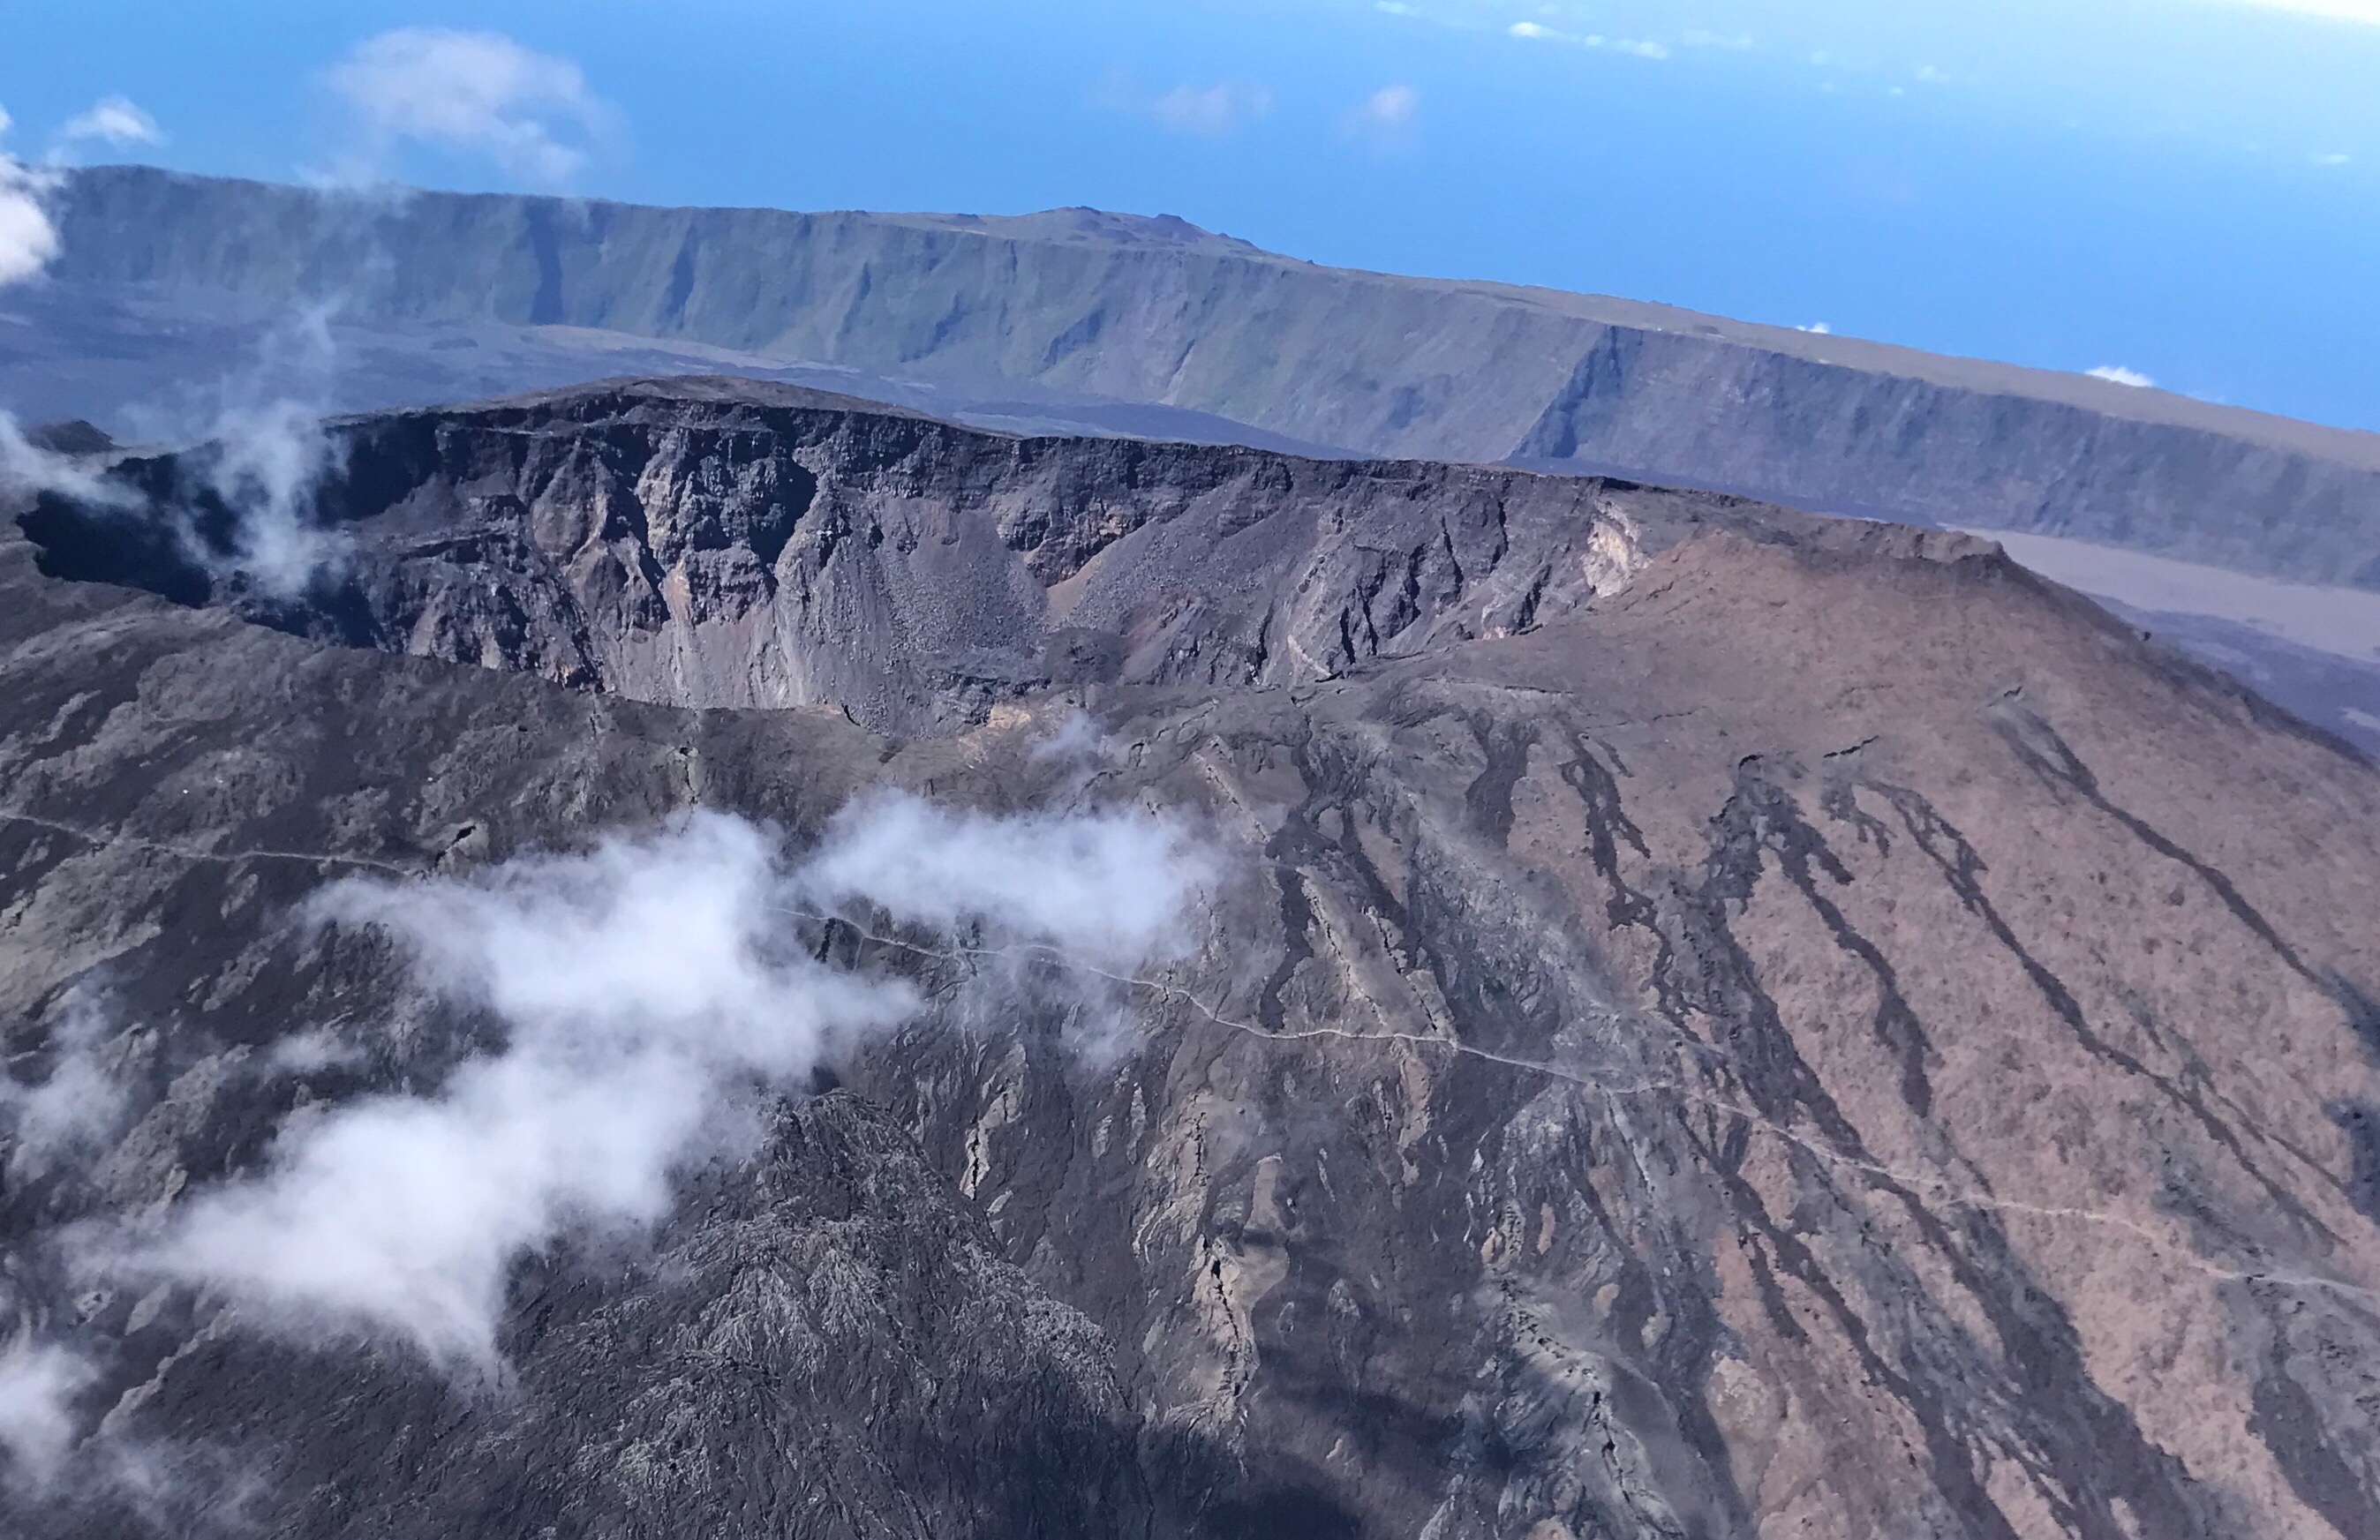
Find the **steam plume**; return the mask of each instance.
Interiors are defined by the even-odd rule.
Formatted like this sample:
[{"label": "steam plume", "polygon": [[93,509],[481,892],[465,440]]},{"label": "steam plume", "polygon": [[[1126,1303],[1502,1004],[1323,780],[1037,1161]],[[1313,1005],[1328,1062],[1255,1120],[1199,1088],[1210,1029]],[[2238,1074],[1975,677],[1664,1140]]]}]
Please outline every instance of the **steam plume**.
[{"label": "steam plume", "polygon": [[188,559],[218,578],[238,578],[273,598],[293,598],[346,558],[345,537],[315,523],[316,494],[337,463],[336,447],[322,425],[335,370],[336,347],[329,325],[333,307],[311,308],[267,335],[252,364],[224,381],[211,411],[135,414],[142,430],[158,437],[201,440],[187,457],[203,486],[231,516],[226,538],[201,535],[197,510],[175,500],[159,506],[91,462],[52,453],[31,443],[13,418],[0,412],[0,490],[47,492],[124,517],[160,523]]},{"label": "steam plume", "polygon": [[236,517],[230,551],[203,552],[208,564],[221,575],[244,575],[268,594],[288,598],[303,591],[317,573],[337,564],[344,551],[343,541],[312,523],[315,493],[335,463],[334,446],[322,426],[335,369],[336,347],[329,327],[334,306],[316,306],[268,336],[253,369],[228,382],[201,456],[210,488]]},{"label": "steam plume", "polygon": [[57,455],[30,443],[13,415],[0,410],[0,491],[39,491],[55,493],[82,503],[121,511],[138,509],[140,502],[128,489],[106,479],[101,472],[68,456]]}]

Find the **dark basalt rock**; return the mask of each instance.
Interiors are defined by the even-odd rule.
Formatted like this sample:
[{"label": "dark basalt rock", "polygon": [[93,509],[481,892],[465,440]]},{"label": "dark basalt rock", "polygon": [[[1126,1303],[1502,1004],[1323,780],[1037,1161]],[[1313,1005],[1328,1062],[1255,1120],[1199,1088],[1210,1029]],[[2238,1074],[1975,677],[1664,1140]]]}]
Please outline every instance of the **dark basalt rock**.
[{"label": "dark basalt rock", "polygon": [[[292,935],[288,906],[341,870],[448,870],[704,804],[772,820],[799,841],[860,788],[891,783],[993,809],[1129,799],[1199,818],[1232,858],[1200,952],[1125,988],[1137,1035],[1110,1061],[1074,1055],[1030,988],[991,1022],[948,1006],[833,1067],[840,1089],[783,1110],[763,1155],[691,1174],[674,1219],[638,1256],[546,1255],[517,1269],[504,1339],[517,1383],[478,1401],[382,1348],[274,1348],[195,1294],[85,1302],[109,1375],[85,1391],[84,1503],[0,1498],[14,1533],[128,1534],[141,1520],[95,1463],[131,1437],[185,1461],[178,1534],[227,1516],[285,1535],[605,1534],[2165,1537],[2380,1533],[2380,1228],[2372,1219],[2380,778],[2367,762],[1968,540],[1615,484],[1097,441],[1024,441],[717,383],[625,387],[345,424],[348,470],[322,503],[354,543],[335,580],[298,598],[81,583],[125,550],[88,511],[45,503],[0,550],[0,1017],[14,1073],[33,1074],[70,985],[105,981],[128,1028],[112,1048],[139,1116],[93,1164],[0,1187],[18,1321],[58,1329],[79,1307],[42,1285],[60,1226],[153,1203],[256,1160],[284,1111],[426,1077],[468,1046],[468,1024],[402,1012],[385,958]],[[359,1066],[292,1078],[240,1073],[284,1037],[337,1014],[367,1051]],[[961,963],[849,934],[807,937],[953,1000]],[[1041,749],[1085,709],[1106,737],[1088,774]]]}]

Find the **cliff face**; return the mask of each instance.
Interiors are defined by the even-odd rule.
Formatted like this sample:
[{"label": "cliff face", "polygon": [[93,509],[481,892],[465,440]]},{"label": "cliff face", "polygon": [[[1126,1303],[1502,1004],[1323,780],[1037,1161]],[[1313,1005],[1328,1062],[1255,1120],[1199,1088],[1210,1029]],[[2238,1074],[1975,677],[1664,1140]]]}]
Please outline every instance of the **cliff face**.
[{"label": "cliff face", "polygon": [[474,322],[591,328],[986,390],[1005,382],[1206,413],[1301,443],[1363,453],[1480,462],[1527,457],[1833,508],[2070,534],[2307,581],[2380,587],[2380,441],[2111,384],[1739,323],[1620,300],[1340,272],[1282,259],[1180,224],[1073,212],[1011,220],[685,210],[423,193],[381,202],[119,167],[78,174],[63,197],[61,281],[288,302],[289,296],[339,297],[349,317],[415,327]]},{"label": "cliff face", "polygon": [[[399,1351],[273,1348],[206,1294],[51,1295],[18,1274],[18,1314],[112,1344],[112,1368],[81,1394],[115,1437],[238,1449],[250,1515],[285,1534],[2341,1536],[2380,1532],[2380,774],[2014,566],[1986,543],[1891,527],[1828,523],[1714,499],[1411,466],[1324,467],[1239,452],[1032,443],[727,386],[624,388],[348,425],[353,568],[339,584],[259,610],[252,590],[191,582],[126,527],[54,503],[0,549],[0,1017],[13,1055],[53,1041],[64,990],[115,979],[138,1027],[112,1045],[136,1115],[114,1146],[80,1168],[6,1182],[0,1220],[18,1255],[81,1219],[176,1196],[260,1160],[273,1120],[436,1075],[468,1025],[407,1009],[401,980],[370,951],[325,946],[285,923],[288,907],[340,870],[453,871],[701,803],[814,838],[830,811],[872,785],[993,809],[1135,805],[1174,809],[1210,832],[1227,874],[1200,919],[1203,946],[1126,978],[1041,956],[1122,992],[1130,1029],[1088,1057],[1029,990],[987,1017],[964,1007],[985,954],[856,919],[789,920],[804,945],[910,981],[931,1005],[899,1037],[838,1060],[833,1095],[788,1107],[757,1153],[692,1173],[649,1256],[539,1258],[516,1272],[504,1338],[518,1385],[475,1402]],[[801,585],[913,607],[733,633],[738,660],[783,652],[853,713],[919,730],[886,738],[832,710],[687,709],[737,672],[633,673],[625,644],[589,621],[582,653],[560,613],[686,636]],[[1060,614],[1097,666],[1069,681],[955,667],[968,649],[1050,658]],[[359,1066],[249,1073],[332,1016],[367,1049]],[[28,1534],[131,1533],[131,1510],[21,1505]],[[1209,620],[1076,621],[1097,594],[1205,603]],[[641,607],[586,608],[577,574],[659,565]],[[362,1450],[397,1449],[386,1470],[339,1483]],[[513,633],[454,606],[515,602]],[[60,576],[128,578],[184,602]]]},{"label": "cliff face", "polygon": [[[839,705],[871,725],[914,731],[1053,684],[1263,685],[1328,677],[1358,661],[1523,628],[1617,586],[1647,552],[1737,503],[1597,480],[1418,464],[1356,464],[1120,440],[1026,440],[985,434],[832,397],[734,381],[627,383],[476,408],[393,415],[345,424],[321,506],[344,540],[320,591],[297,603],[218,576],[152,526],[145,540],[116,515],[50,501],[29,523],[55,572],[231,601],[255,619],[353,645],[527,671],[569,685],[691,707]],[[220,531],[230,515],[199,476],[167,457],[129,462],[121,474]]]}]

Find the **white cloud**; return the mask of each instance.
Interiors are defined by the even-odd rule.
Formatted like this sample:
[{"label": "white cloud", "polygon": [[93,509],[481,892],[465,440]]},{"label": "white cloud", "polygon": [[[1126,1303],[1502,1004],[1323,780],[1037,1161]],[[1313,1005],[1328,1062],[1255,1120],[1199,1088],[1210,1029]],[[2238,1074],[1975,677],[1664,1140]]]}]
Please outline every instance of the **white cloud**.
[{"label": "white cloud", "polygon": [[71,1406],[73,1397],[95,1376],[90,1365],[74,1353],[58,1347],[36,1347],[20,1344],[0,1351],[0,1447],[9,1457],[10,1473],[18,1482],[36,1487],[46,1485],[55,1476],[73,1448],[78,1434]]},{"label": "white cloud", "polygon": [[31,1085],[0,1076],[0,1118],[9,1138],[7,1170],[18,1180],[40,1173],[60,1157],[96,1146],[122,1127],[128,1107],[128,1092],[103,1064],[100,1050],[111,1029],[103,1009],[90,996],[79,996],[69,1001],[50,1033],[51,1062],[44,1079]]},{"label": "white cloud", "polygon": [[530,50],[499,32],[413,28],[383,32],[365,42],[327,74],[328,83],[354,110],[364,137],[362,172],[376,176],[394,147],[407,140],[454,152],[485,154],[508,174],[534,183],[563,184],[584,167],[590,145],[613,119],[611,108],[591,91],[579,67],[571,61]]},{"label": "white cloud", "polygon": [[59,139],[67,144],[97,141],[119,147],[161,144],[165,138],[155,119],[130,100],[119,94],[110,94],[67,122],[59,132]]},{"label": "white cloud", "polygon": [[23,490],[55,492],[81,502],[116,508],[136,507],[137,502],[121,487],[109,482],[86,464],[42,449],[29,442],[14,416],[0,410],[0,490]]},{"label": "white cloud", "polygon": [[1418,107],[1420,94],[1414,87],[1401,83],[1387,86],[1371,95],[1358,111],[1365,120],[1386,128],[1400,127],[1411,122]]},{"label": "white cloud", "polygon": [[211,490],[233,516],[229,550],[218,550],[190,536],[191,552],[216,575],[243,575],[267,594],[294,598],[322,575],[340,568],[348,552],[344,536],[315,522],[316,495],[339,461],[338,450],[322,426],[336,371],[337,350],[330,327],[332,306],[318,306],[299,313],[266,335],[255,363],[225,383],[222,406],[207,430],[208,443],[193,455]]},{"label": "white cloud", "polygon": [[1265,116],[1273,103],[1269,91],[1226,83],[1204,87],[1183,85],[1148,103],[1145,111],[1163,126],[1178,131],[1219,138],[1245,123]]},{"label": "white cloud", "polygon": [[1407,142],[1419,107],[1420,93],[1408,84],[1393,83],[1378,90],[1342,116],[1340,125],[1342,135],[1383,151],[1396,149]]},{"label": "white cloud", "polygon": [[2315,164],[2327,168],[2333,168],[2345,166],[2352,163],[2352,156],[2344,152],[2326,152],[2314,157]]},{"label": "white cloud", "polygon": [[[0,152],[0,287],[36,276],[59,251],[59,237],[41,200],[53,186],[49,178]],[[0,137],[5,137],[13,122],[5,109],[0,109]]]},{"label": "white cloud", "polygon": [[503,1049],[468,1060],[433,1094],[376,1097],[284,1127],[265,1172],[187,1199],[161,1234],[127,1245],[114,1262],[128,1274],[173,1277],[224,1291],[255,1326],[300,1335],[359,1329],[393,1334],[450,1368],[495,1368],[506,1274],[516,1256],[569,1235],[635,1231],[667,1215],[673,1177],[689,1159],[738,1146],[757,1130],[755,1094],[797,1091],[831,1051],[905,1020],[917,1001],[905,983],[835,970],[807,950],[787,914],[854,903],[898,921],[1039,941],[1119,971],[1180,941],[1190,891],[1209,867],[1172,826],[1136,813],[997,819],[889,796],[844,812],[810,864],[788,869],[766,832],[723,814],[695,813],[651,835],[610,839],[585,855],[522,858],[468,879],[338,883],[312,904],[315,918],[390,936],[425,989],[490,1013],[508,1034]]},{"label": "white cloud", "polygon": [[44,491],[166,526],[186,557],[216,577],[240,577],[269,596],[293,597],[342,566],[350,550],[344,532],[320,526],[315,517],[317,493],[339,460],[337,447],[322,425],[332,393],[336,357],[328,307],[316,307],[268,333],[253,363],[222,382],[220,404],[212,418],[146,420],[152,438],[200,440],[185,460],[229,519],[219,526],[187,503],[153,503],[88,462],[47,452],[30,443],[13,417],[0,411],[0,487]]},{"label": "white cloud", "polygon": [[2283,11],[2317,18],[2380,26],[2380,0],[2236,0],[2236,2],[2265,9]]},{"label": "white cloud", "polygon": [[1831,334],[1832,329],[1829,323],[1822,321],[1795,328],[1811,334],[1825,335]]},{"label": "white cloud", "polygon": [[1063,940],[1072,952],[1118,967],[1174,952],[1187,940],[1181,928],[1186,899],[1217,875],[1212,861],[1176,824],[1131,811],[993,818],[898,795],[865,801],[839,815],[819,854],[801,874],[800,886],[828,904],[870,902],[903,921],[947,930],[974,916],[996,916],[1014,929]]},{"label": "white cloud", "polygon": [[2152,388],[2155,382],[2145,374],[2119,365],[2103,365],[2085,371],[2089,377],[2132,388]]},{"label": "white cloud", "polygon": [[1523,21],[1512,25],[1508,30],[1510,35],[1522,40],[1548,42],[1623,54],[1653,60],[1663,60],[1671,56],[1669,48],[1658,42],[1566,32],[1534,22]]}]

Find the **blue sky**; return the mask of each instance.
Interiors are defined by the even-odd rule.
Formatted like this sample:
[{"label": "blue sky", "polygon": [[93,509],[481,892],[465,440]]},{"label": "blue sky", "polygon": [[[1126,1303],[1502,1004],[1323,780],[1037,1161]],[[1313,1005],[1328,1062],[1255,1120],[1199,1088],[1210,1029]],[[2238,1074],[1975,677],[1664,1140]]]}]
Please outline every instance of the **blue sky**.
[{"label": "blue sky", "polygon": [[[1616,0],[1599,5],[1474,0],[1179,0],[1095,5],[1070,0],[483,0],[474,6],[275,0],[21,0],[0,23],[0,94],[16,155],[146,159],[191,170],[272,177],[372,174],[442,186],[545,188],[648,201],[1013,212],[1073,203],[1171,213],[1318,261],[1608,292],[2054,368],[2124,367],[2195,395],[2380,430],[2380,0]],[[499,31],[565,75],[510,76],[492,128],[358,88],[358,48],[395,28]],[[61,133],[111,94],[155,120],[162,143]]]}]

